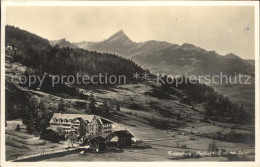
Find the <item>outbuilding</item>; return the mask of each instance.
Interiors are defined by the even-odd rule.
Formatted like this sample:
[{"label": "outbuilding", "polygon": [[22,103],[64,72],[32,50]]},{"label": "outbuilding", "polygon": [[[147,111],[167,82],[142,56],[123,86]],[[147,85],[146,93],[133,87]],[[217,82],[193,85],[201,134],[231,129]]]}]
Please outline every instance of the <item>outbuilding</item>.
[{"label": "outbuilding", "polygon": [[107,145],[106,139],[100,136],[96,137],[94,137],[88,140],[88,142],[90,146],[91,149],[97,151],[102,151],[106,149]]},{"label": "outbuilding", "polygon": [[122,148],[129,146],[131,146],[132,142],[132,138],[134,137],[129,131],[125,130],[120,130],[122,131],[116,131],[109,134],[106,138],[109,142],[111,146],[112,145]]}]

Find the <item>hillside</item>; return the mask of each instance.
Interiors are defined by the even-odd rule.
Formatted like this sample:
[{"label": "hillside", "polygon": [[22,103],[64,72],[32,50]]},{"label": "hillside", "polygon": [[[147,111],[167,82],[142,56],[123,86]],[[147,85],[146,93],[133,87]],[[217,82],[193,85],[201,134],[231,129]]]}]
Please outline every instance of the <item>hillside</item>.
[{"label": "hillside", "polygon": [[58,75],[63,74],[76,76],[79,73],[81,76],[86,75],[91,76],[100,74],[109,76],[114,75],[118,77],[122,75],[126,76],[126,82],[130,83],[133,79],[133,73],[139,72],[140,73],[145,72],[142,68],[131,60],[125,59],[114,54],[104,53],[99,53],[95,51],[88,51],[83,49],[67,47],[59,47],[58,45],[52,46],[49,43],[49,41],[38,36],[30,33],[24,30],[19,29],[12,26],[6,26],[6,42],[13,44],[17,44],[17,50],[13,56],[15,61],[19,62],[28,67],[32,68],[35,71],[32,73],[37,73],[42,75],[46,73],[54,75]]},{"label": "hillside", "polygon": [[207,51],[201,48],[191,44],[186,43],[182,45],[172,44],[167,42],[151,40],[152,41],[141,42],[137,43],[132,41],[121,29],[120,31],[116,33],[107,39],[103,41],[99,42],[87,42],[73,43],[79,47],[90,50],[94,50],[99,52],[114,53],[119,55],[123,57],[130,58],[137,63],[155,73],[157,72],[171,74],[182,75],[186,73],[189,75],[195,75],[218,74],[221,72],[228,74],[233,73],[243,73],[245,74],[254,73],[254,67],[252,64],[252,60],[244,60],[233,54],[228,54],[224,56],[220,55],[214,51]]},{"label": "hillside", "polygon": [[28,45],[32,45],[39,48],[43,49],[49,47],[50,45],[48,40],[39,36],[29,32],[25,30],[22,30],[18,28],[13,26],[8,25],[6,26],[5,27],[5,36],[6,38],[5,43],[6,41],[5,45],[7,45],[7,43],[14,44],[12,45],[17,45],[18,48],[21,49],[28,46]]}]

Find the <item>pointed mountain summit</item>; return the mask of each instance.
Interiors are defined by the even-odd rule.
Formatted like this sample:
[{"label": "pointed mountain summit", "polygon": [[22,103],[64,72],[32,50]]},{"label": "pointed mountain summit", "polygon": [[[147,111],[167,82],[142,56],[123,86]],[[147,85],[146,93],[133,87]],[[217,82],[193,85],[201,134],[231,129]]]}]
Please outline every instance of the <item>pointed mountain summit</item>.
[{"label": "pointed mountain summit", "polygon": [[124,57],[127,56],[127,52],[133,47],[137,44],[131,40],[124,32],[123,30],[120,30],[118,31],[107,39],[103,41],[99,42],[87,42],[75,43],[75,45],[83,47],[85,49],[91,50],[95,50],[99,52],[114,53]]},{"label": "pointed mountain summit", "polygon": [[119,37],[126,38],[128,38],[126,34],[125,34],[123,30],[120,30],[118,31],[114,34],[108,38],[108,39],[112,38],[111,39]]},{"label": "pointed mountain summit", "polygon": [[129,37],[125,34],[123,30],[120,30],[111,36],[106,40],[104,42],[116,43],[120,43],[124,45],[126,45],[130,47],[131,47],[131,46],[133,43]]}]

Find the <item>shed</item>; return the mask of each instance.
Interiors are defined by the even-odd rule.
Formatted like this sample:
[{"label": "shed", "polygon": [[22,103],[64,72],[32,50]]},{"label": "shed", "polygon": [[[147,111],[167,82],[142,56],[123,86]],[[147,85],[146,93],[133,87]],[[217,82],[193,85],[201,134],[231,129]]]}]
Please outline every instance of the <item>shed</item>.
[{"label": "shed", "polygon": [[132,142],[132,138],[134,137],[129,131],[125,130],[120,130],[122,131],[116,131],[109,134],[106,138],[110,143],[111,144],[113,145],[114,144],[119,147],[121,148],[129,146],[131,146]]},{"label": "shed", "polygon": [[107,144],[106,139],[100,136],[96,137],[94,137],[88,140],[88,142],[90,146],[91,149],[94,150],[102,151],[106,149]]}]

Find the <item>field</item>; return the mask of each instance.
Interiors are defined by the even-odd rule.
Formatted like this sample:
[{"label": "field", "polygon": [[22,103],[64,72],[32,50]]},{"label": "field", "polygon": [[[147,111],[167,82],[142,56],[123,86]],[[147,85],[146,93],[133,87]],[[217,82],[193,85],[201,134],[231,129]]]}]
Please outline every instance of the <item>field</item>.
[{"label": "field", "polygon": [[[137,138],[144,140],[144,143],[150,146],[152,148],[126,148],[121,151],[123,152],[110,152],[99,154],[94,153],[90,153],[84,156],[75,154],[64,156],[66,157],[53,158],[46,161],[72,161],[70,160],[79,161],[171,161],[172,157],[168,155],[168,151],[177,152],[181,152],[186,151],[197,152],[195,151],[203,152],[208,150],[208,145],[214,141],[219,149],[223,148],[227,150],[237,151],[242,150],[246,152],[254,152],[254,148],[250,147],[245,144],[240,144],[221,141],[200,137],[195,137],[195,140],[189,140],[189,135],[185,136],[181,134],[177,135],[178,131],[167,131],[154,128],[149,128],[144,125],[135,127],[124,126],[120,125],[119,129],[127,129]],[[195,160],[220,161],[228,160],[224,157],[203,157],[198,159],[192,159]],[[187,148],[182,148],[178,147],[182,144],[186,144]],[[172,137],[172,134],[175,134],[175,137]],[[183,158],[179,160],[184,160]]]},{"label": "field", "polygon": [[[30,154],[40,153],[44,151],[51,151],[64,148],[67,147],[67,142],[55,143],[50,142],[45,140],[41,140],[33,139],[33,135],[28,134],[25,129],[25,128],[24,124],[23,126],[21,120],[17,120],[13,121],[7,121],[7,126],[5,134],[6,140],[6,159],[7,161],[12,160],[14,160],[20,156],[22,156]],[[15,131],[14,129],[18,123],[21,127],[21,131]]]},{"label": "field", "polygon": [[[133,134],[135,139],[141,139],[145,145],[150,147],[141,148],[137,147],[130,148],[126,148],[120,151],[110,151],[103,153],[89,153],[85,155],[72,154],[61,157],[54,157],[45,161],[171,161],[172,157],[168,155],[168,151],[177,152],[189,151],[192,152],[201,152],[208,151],[208,147],[210,143],[215,142],[217,148],[221,149],[222,148],[228,151],[240,151],[254,153],[254,147],[250,147],[248,144],[234,143],[210,139],[205,137],[192,135],[188,132],[192,131],[196,134],[220,130],[223,132],[228,131],[227,125],[215,126],[203,123],[194,124],[195,128],[189,127],[181,128],[177,130],[163,130],[149,126],[150,125],[134,119],[122,116],[121,116],[123,123],[114,123],[113,128],[114,130],[127,129]],[[37,140],[33,142],[25,142],[28,141],[32,141],[32,135],[29,135],[23,130],[19,132],[9,129],[6,132],[6,149],[7,161],[18,157],[17,156],[42,152],[43,150],[48,151],[58,149],[63,149],[68,146],[66,142],[54,143],[43,140]],[[228,160],[224,157],[203,157],[195,160],[222,161]],[[187,148],[181,148],[180,145],[182,145],[185,144]],[[194,136],[194,141],[189,139]],[[132,124],[130,126],[124,124]]]}]

